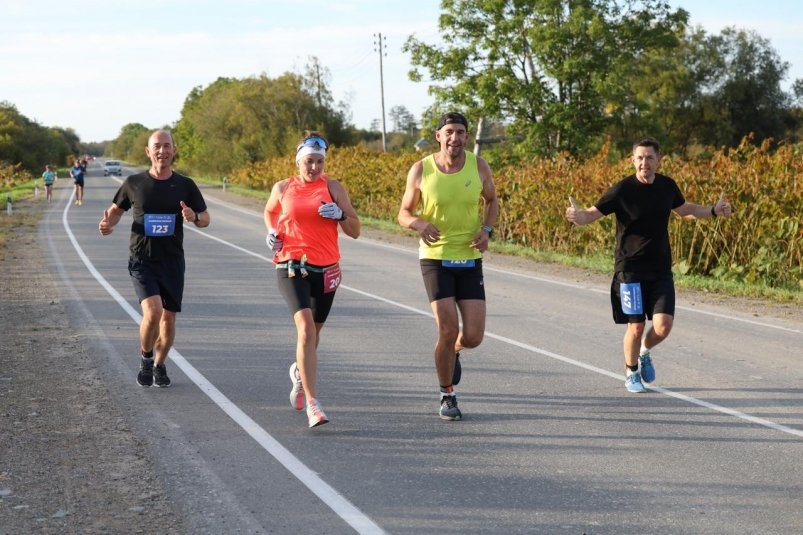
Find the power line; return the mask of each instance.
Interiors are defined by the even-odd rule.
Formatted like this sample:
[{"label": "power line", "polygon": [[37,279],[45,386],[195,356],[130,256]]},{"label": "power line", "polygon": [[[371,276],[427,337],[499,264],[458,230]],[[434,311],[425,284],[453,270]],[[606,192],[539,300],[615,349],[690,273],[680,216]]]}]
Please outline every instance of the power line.
[{"label": "power line", "polygon": [[383,71],[383,55],[387,57],[387,38],[382,36],[381,32],[377,34],[374,34],[374,51],[379,51],[380,77],[380,84],[382,120],[382,140],[383,152],[386,152],[386,130],[385,111],[384,94]]}]

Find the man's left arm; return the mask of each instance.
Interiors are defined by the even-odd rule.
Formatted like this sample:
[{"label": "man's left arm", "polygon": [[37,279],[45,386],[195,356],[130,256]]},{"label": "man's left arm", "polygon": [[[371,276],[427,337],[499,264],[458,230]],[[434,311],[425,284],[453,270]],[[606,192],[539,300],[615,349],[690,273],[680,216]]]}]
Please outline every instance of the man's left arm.
[{"label": "man's left arm", "polygon": [[676,214],[685,219],[703,219],[717,217],[730,217],[732,213],[732,207],[725,197],[724,192],[714,205],[701,205],[687,202],[673,210]]},{"label": "man's left arm", "polygon": [[479,231],[472,243],[471,246],[478,249],[482,252],[488,250],[488,242],[498,216],[499,210],[499,204],[494,181],[490,167],[485,160],[481,158],[477,158],[478,169],[482,184],[481,196],[484,202],[482,223],[482,227]]},{"label": "man's left arm", "polygon": [[[209,226],[211,219],[204,200],[199,188],[194,182],[191,182],[189,193],[190,198],[188,203],[182,203],[182,215],[185,221],[189,223],[193,223],[197,228],[204,228]],[[202,209],[196,210],[195,207],[202,207]]]}]

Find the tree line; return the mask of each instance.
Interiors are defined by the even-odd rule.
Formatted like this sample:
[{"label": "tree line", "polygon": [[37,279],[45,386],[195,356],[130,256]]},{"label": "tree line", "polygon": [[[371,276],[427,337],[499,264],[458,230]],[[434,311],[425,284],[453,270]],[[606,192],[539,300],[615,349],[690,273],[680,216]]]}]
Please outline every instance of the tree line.
[{"label": "tree line", "polygon": [[[757,145],[769,138],[777,144],[799,141],[803,125],[803,80],[797,80],[787,92],[781,86],[789,68],[765,38],[751,31],[727,28],[715,35],[689,26],[689,13],[657,0],[441,0],[439,43],[428,44],[410,35],[404,46],[413,66],[410,77],[419,81],[427,79],[434,103],[419,121],[403,106],[391,107],[388,150],[411,150],[419,137],[429,138],[438,116],[445,110],[462,110],[474,124],[481,116],[490,127],[484,134],[506,141],[487,156],[504,161],[554,156],[564,152],[577,156],[594,153],[609,145],[614,158],[628,151],[634,138],[647,134],[657,137],[668,152],[687,157],[724,147],[736,147],[746,135]],[[378,125],[365,131],[352,126],[348,105],[335,101],[331,93],[331,73],[313,56],[301,72],[288,72],[272,79],[265,74],[244,78],[222,78],[189,91],[177,121],[170,126],[180,149],[178,166],[195,174],[224,176],[243,166],[290,153],[304,129],[320,130],[335,146],[363,145],[380,151]],[[45,161],[63,165],[70,154],[102,150],[108,155],[134,163],[147,163],[143,151],[149,132],[160,125],[126,124],[115,139],[91,148],[83,145],[71,129],[45,128],[21,116],[11,104],[0,105],[0,159],[38,170]]]},{"label": "tree line", "polygon": [[21,114],[13,104],[3,101],[0,105],[0,164],[19,167],[25,170],[41,172],[45,164],[61,166],[72,162],[71,157],[83,153],[79,137],[71,128],[45,127]]},{"label": "tree line", "polygon": [[689,26],[689,13],[660,0],[514,0],[491,2],[483,0],[442,0],[441,7],[439,43],[429,44],[411,36],[403,46],[413,61],[412,80],[430,79],[435,101],[428,119],[430,124],[443,108],[457,107],[474,117],[482,116],[505,125],[504,132],[511,139],[520,155],[551,155],[564,151],[576,155],[595,151],[609,141],[622,152],[628,150],[634,138],[648,134],[658,138],[669,151],[686,156],[694,147],[738,146],[742,138],[751,134],[757,144],[766,139],[800,141],[803,80],[797,80],[788,94],[780,88],[789,68],[766,39],[754,32],[727,27],[717,36]]}]

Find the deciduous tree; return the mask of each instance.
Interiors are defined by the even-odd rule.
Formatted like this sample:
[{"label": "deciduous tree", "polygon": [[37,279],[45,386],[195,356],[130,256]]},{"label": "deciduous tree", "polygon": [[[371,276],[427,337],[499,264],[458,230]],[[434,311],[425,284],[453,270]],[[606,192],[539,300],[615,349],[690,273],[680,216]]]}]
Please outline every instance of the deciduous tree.
[{"label": "deciduous tree", "polygon": [[603,131],[612,118],[606,112],[608,105],[621,103],[629,90],[625,81],[634,71],[637,58],[654,49],[670,50],[677,46],[677,36],[687,22],[688,13],[682,9],[672,10],[667,2],[658,0],[628,1],[606,0],[443,0],[439,26],[443,45],[429,44],[410,36],[403,49],[410,53],[413,66],[410,76],[412,80],[423,80],[423,70],[434,83],[429,89],[441,104],[457,106],[474,114],[499,118],[510,122],[510,133],[523,136],[528,151],[548,153],[564,150],[578,152],[600,143]]}]

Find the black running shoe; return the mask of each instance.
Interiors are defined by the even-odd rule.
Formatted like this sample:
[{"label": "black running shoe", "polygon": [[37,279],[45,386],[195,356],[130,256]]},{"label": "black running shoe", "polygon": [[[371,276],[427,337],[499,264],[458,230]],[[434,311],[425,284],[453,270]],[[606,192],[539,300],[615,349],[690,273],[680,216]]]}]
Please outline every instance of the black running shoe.
[{"label": "black running shoe", "polygon": [[164,388],[170,386],[171,381],[167,375],[166,370],[166,366],[163,364],[159,364],[154,367],[153,372],[154,384],[158,387]]},{"label": "black running shoe", "polygon": [[153,385],[154,379],[153,369],[154,365],[153,359],[149,359],[141,358],[141,364],[139,372],[137,376],[137,382],[140,386],[145,387],[150,387]]},{"label": "black running shoe", "polygon": [[443,395],[441,401],[439,413],[440,418],[444,420],[455,421],[461,420],[462,414],[458,407],[457,401],[455,395]]},{"label": "black running shoe", "polygon": [[462,368],[460,362],[460,354],[461,353],[457,352],[455,362],[453,374],[452,385],[458,385],[461,379],[462,372]]}]

